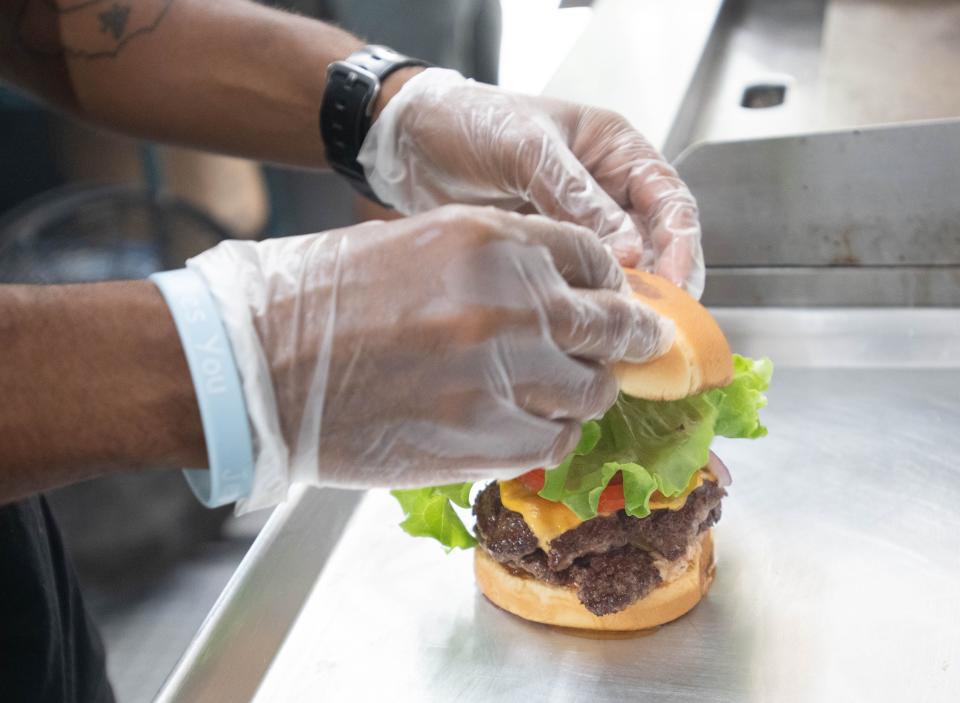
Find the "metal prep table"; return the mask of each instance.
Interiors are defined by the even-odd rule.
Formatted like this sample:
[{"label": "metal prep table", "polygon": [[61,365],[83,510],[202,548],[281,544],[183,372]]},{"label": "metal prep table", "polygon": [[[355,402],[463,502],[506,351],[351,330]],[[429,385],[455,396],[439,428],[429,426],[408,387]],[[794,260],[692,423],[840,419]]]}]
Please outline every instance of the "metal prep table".
[{"label": "metal prep table", "polygon": [[[737,352],[772,356],[777,366],[764,417],[771,436],[755,442],[718,440],[715,446],[735,477],[716,531],[718,574],[709,596],[688,615],[651,633],[621,638],[591,638],[519,620],[491,605],[475,592],[469,552],[446,555],[434,542],[407,537],[398,527],[400,509],[386,493],[299,489],[272,517],[159,695],[160,701],[629,701],[960,701],[960,253],[960,121],[960,90],[955,90],[960,49],[948,27],[960,25],[960,8],[946,1],[898,4],[876,0],[703,0],[699,2],[601,0],[586,31],[547,92],[606,106],[623,112],[675,161],[701,203],[710,273],[706,297]],[[915,53],[882,42],[891,25],[918,38]],[[762,106],[784,88],[786,101],[761,110],[744,106],[755,88]],[[931,86],[916,86],[916,67],[923,67]]]},{"label": "metal prep table", "polygon": [[716,312],[736,348],[751,353],[766,351],[779,360],[765,416],[771,435],[759,441],[717,441],[717,448],[735,478],[717,529],[718,575],[709,596],[692,613],[654,633],[625,639],[590,639],[518,619],[493,607],[474,591],[470,553],[445,554],[434,542],[409,538],[396,525],[402,514],[390,495],[377,491],[364,496],[333,490],[305,490],[276,511],[162,693],[162,701],[547,701],[689,700],[694,701],[954,701],[960,694],[960,333],[960,312],[937,310],[870,311],[721,310]]}]

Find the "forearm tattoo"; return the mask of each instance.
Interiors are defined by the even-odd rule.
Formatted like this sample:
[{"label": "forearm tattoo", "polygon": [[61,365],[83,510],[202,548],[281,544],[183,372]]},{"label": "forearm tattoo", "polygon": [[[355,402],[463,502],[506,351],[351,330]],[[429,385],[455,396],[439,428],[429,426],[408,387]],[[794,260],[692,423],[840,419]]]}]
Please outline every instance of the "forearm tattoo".
[{"label": "forearm tattoo", "polygon": [[26,52],[50,56],[65,56],[92,59],[107,59],[115,57],[131,42],[154,31],[164,20],[174,0],[23,0],[18,12],[14,27],[16,43]]}]

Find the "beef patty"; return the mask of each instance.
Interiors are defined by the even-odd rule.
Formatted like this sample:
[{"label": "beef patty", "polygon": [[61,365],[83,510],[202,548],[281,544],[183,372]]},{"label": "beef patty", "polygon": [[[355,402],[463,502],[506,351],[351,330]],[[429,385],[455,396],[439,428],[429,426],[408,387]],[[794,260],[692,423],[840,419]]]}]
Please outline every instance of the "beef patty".
[{"label": "beef patty", "polygon": [[724,489],[712,481],[707,481],[691,493],[681,510],[658,509],[645,518],[630,517],[623,510],[586,521],[553,539],[545,552],[521,515],[506,508],[501,501],[499,484],[495,482],[483,489],[475,501],[476,533],[481,546],[497,561],[514,574],[534,577],[547,583],[576,587],[579,599],[590,612],[601,615],[617,612],[643,597],[661,583],[660,573],[654,564],[654,558],[676,559],[684,554],[700,534],[719,520]]}]

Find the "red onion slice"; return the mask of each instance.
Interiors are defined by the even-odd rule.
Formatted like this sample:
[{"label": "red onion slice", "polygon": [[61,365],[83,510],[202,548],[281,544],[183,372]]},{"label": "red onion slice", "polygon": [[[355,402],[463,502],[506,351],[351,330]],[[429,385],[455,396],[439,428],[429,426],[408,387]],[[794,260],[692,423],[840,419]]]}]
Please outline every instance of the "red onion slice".
[{"label": "red onion slice", "polygon": [[732,478],[728,469],[715,453],[710,450],[707,468],[713,475],[717,477],[719,486],[724,487],[729,486],[732,482]]}]

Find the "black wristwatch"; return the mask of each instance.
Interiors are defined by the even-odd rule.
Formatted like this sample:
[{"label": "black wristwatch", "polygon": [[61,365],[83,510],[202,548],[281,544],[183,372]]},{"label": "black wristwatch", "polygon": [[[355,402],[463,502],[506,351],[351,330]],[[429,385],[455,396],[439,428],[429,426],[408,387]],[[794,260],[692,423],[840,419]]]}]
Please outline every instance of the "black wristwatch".
[{"label": "black wristwatch", "polygon": [[380,202],[373,192],[357,159],[358,153],[370,127],[373,108],[383,80],[394,71],[407,66],[430,66],[427,62],[405,56],[385,46],[370,45],[352,54],[344,61],[337,61],[328,66],[326,87],[322,100],[319,118],[321,136],[325,145],[327,160],[331,167],[364,196]]}]

